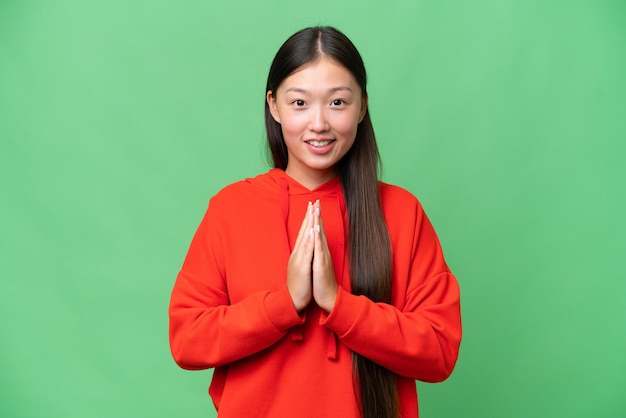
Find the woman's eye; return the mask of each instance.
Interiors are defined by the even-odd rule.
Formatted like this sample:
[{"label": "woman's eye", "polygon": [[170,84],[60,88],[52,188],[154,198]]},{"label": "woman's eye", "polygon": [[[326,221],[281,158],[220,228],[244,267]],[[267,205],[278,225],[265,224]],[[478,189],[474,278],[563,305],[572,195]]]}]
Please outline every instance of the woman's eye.
[{"label": "woman's eye", "polygon": [[305,105],[305,102],[302,100],[298,99],[293,102],[297,107],[301,107]]},{"label": "woman's eye", "polygon": [[333,99],[332,105],[336,106],[340,106],[344,104],[344,101],[340,99],[335,99],[334,101]]}]

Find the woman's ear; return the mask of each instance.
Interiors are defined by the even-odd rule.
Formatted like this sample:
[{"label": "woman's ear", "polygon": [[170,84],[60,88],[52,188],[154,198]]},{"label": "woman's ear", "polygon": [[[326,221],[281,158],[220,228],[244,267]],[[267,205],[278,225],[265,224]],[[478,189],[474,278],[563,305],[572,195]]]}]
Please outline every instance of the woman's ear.
[{"label": "woman's ear", "polygon": [[273,95],[273,92],[270,90],[268,90],[266,96],[266,100],[271,114],[273,118],[276,122],[280,124],[280,116],[278,110],[277,111],[276,99]]},{"label": "woman's ear", "polygon": [[368,96],[366,95],[362,100],[361,107],[361,111],[359,117],[359,123],[361,123],[364,118],[367,111],[368,101]]}]

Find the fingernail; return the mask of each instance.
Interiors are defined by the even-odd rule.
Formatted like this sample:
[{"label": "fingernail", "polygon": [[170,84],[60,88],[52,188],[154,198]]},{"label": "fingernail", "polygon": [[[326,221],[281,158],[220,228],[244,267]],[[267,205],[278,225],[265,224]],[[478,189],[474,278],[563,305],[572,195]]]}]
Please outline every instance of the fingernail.
[{"label": "fingernail", "polygon": [[315,228],[318,233],[320,232],[320,226],[319,225],[315,225]]}]

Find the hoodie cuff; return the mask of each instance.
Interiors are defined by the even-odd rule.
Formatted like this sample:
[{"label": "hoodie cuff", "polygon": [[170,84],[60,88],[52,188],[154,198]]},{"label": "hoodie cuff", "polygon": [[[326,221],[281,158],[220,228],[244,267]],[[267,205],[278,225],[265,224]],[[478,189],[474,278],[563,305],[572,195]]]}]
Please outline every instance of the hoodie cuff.
[{"label": "hoodie cuff", "polygon": [[339,287],[336,300],[333,308],[328,314],[322,312],[319,323],[335,332],[340,337],[348,333],[356,322],[361,310],[361,305],[360,301],[362,297],[351,294],[341,287]]},{"label": "hoodie cuff", "polygon": [[270,320],[279,332],[287,332],[290,327],[303,324],[305,320],[304,316],[300,316],[294,306],[286,284],[280,291],[267,293],[264,300],[265,310]]}]

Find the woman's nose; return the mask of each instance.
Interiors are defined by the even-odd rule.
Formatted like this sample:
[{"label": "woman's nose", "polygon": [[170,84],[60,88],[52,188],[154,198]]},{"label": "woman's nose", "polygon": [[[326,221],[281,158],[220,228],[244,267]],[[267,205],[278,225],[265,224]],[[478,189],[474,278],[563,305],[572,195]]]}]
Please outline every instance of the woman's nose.
[{"label": "woman's nose", "polygon": [[311,114],[309,130],[316,132],[323,132],[328,130],[329,128],[328,122],[326,116],[325,109],[320,107],[316,107],[311,110]]}]

